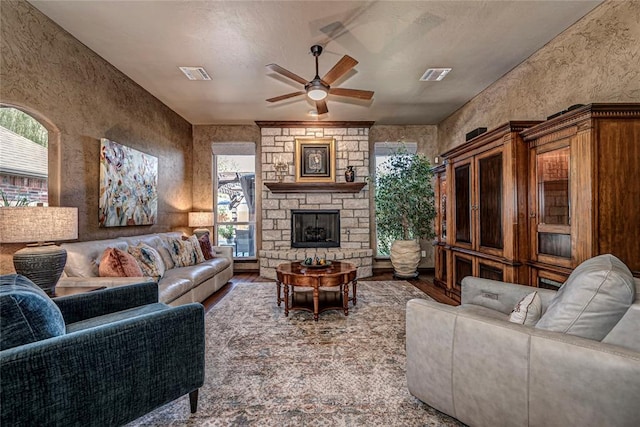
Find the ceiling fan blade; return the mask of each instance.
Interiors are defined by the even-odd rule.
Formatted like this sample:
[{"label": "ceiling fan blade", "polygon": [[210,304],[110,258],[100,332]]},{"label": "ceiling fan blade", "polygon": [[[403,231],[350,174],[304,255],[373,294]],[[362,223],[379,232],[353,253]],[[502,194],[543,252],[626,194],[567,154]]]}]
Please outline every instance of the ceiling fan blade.
[{"label": "ceiling fan blade", "polygon": [[347,55],[344,55],[334,66],[331,70],[328,71],[322,79],[326,84],[330,85],[349,71],[358,64],[358,61]]},{"label": "ceiling fan blade", "polygon": [[320,101],[316,101],[316,109],[318,114],[324,114],[328,113],[328,109],[325,100],[318,100]]},{"label": "ceiling fan blade", "polygon": [[291,93],[267,99],[266,101],[269,102],[275,102],[283,100],[297,96],[302,95],[303,95],[307,92],[304,91],[300,91]]},{"label": "ceiling fan blade", "polygon": [[266,67],[272,71],[273,71],[291,79],[304,85],[305,85],[309,82],[308,81],[299,76],[292,72],[276,64],[268,64]]},{"label": "ceiling fan blade", "polygon": [[374,93],[373,91],[362,90],[341,88],[330,88],[329,94],[335,95],[349,97],[366,100],[369,100],[373,97]]}]

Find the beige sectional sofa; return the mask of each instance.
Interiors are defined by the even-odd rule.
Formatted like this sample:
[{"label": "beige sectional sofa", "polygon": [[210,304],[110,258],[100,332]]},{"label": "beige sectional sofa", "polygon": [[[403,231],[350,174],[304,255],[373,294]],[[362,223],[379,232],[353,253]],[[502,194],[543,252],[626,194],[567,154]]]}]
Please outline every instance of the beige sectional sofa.
[{"label": "beige sectional sofa", "polygon": [[[156,249],[160,249],[164,244],[163,239],[181,238],[182,232],[170,232],[126,237],[113,239],[66,243],[61,245],[67,252],[67,261],[63,276],[58,283],[57,287],[82,286],[100,286],[113,287],[140,282],[140,278],[130,277],[99,277],[98,268],[100,258],[107,248],[113,247],[126,251],[129,246],[134,246],[142,242]],[[158,282],[159,294],[159,301],[174,306],[194,302],[202,302],[229,281],[233,275],[233,261],[231,247],[224,247],[214,246],[216,258],[191,266],[167,269]]]}]

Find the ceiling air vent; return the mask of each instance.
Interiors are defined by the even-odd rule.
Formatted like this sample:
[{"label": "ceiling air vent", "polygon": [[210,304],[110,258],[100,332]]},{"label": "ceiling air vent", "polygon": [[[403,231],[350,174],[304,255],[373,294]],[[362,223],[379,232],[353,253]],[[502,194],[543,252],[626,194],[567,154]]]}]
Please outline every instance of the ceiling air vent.
[{"label": "ceiling air vent", "polygon": [[203,67],[178,67],[185,75],[189,80],[211,80],[211,78],[207,72]]},{"label": "ceiling air vent", "polygon": [[422,81],[441,81],[453,68],[429,68],[423,75],[419,80]]}]

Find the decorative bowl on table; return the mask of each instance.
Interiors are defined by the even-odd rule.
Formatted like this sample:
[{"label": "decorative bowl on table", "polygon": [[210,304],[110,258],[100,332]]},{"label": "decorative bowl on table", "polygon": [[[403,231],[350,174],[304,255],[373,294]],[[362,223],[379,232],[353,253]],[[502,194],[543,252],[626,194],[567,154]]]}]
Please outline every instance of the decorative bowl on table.
[{"label": "decorative bowl on table", "polygon": [[303,266],[309,268],[323,268],[331,266],[331,261],[327,261],[324,259],[316,259],[308,258],[300,262],[301,266]]}]

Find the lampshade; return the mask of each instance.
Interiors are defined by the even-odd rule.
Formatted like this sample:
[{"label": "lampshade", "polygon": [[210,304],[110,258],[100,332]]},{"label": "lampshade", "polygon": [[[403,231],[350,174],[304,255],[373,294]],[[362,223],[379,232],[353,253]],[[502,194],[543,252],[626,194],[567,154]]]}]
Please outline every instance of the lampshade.
[{"label": "lampshade", "polygon": [[26,206],[24,207],[6,207],[0,208],[0,242],[7,243],[54,242],[61,240],[70,240],[78,238],[78,208],[42,207]]},{"label": "lampshade", "polygon": [[214,225],[214,219],[213,212],[189,212],[188,217],[189,227],[206,227]]},{"label": "lampshade", "polygon": [[208,227],[214,224],[214,212],[189,212],[189,227],[199,227],[194,230],[194,234],[199,238],[206,234],[210,233],[209,229],[203,227]]},{"label": "lampshade", "polygon": [[46,242],[77,239],[78,235],[78,213],[77,208],[59,207],[1,207],[0,212],[0,242],[7,243],[23,243],[38,242],[38,247],[29,246],[14,253],[13,260],[16,272],[28,278],[52,296],[55,296],[55,286],[65,266],[67,255],[66,250],[54,245],[42,245]]}]

